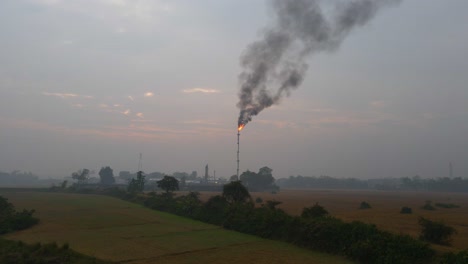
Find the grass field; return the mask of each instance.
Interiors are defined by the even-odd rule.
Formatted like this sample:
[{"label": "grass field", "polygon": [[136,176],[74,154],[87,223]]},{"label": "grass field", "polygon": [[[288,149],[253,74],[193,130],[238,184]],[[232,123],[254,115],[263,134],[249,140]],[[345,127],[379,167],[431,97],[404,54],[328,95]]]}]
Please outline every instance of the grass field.
[{"label": "grass field", "polygon": [[[453,243],[452,247],[438,246],[433,247],[443,252],[464,249],[468,249],[468,194],[454,193],[416,192],[372,191],[337,190],[281,190],[278,194],[264,193],[251,193],[253,198],[261,197],[263,201],[274,200],[283,202],[278,207],[293,215],[299,215],[304,207],[312,206],[317,202],[328,210],[330,214],[346,221],[358,220],[368,223],[373,223],[382,229],[397,233],[409,234],[415,237],[419,236],[420,228],[417,217],[421,216],[433,220],[441,220],[456,229],[458,233],[453,236]],[[448,209],[436,207],[434,211],[420,209],[429,200],[433,203],[453,203],[461,207]],[[413,214],[400,214],[400,210],[404,205],[413,209]],[[368,202],[372,208],[364,210],[357,209],[362,201]],[[205,200],[217,193],[202,193],[201,199]]]},{"label": "grass field", "polygon": [[352,263],[342,258],[314,252],[296,247],[285,243],[266,240],[251,236],[225,230],[215,226],[151,210],[138,205],[105,196],[32,192],[20,192],[1,190],[0,195],[7,197],[18,209],[35,209],[42,223],[30,229],[7,235],[8,239],[21,240],[29,243],[36,242],[46,242],[69,243],[72,248],[81,253],[103,259],[126,263],[266,263]]}]

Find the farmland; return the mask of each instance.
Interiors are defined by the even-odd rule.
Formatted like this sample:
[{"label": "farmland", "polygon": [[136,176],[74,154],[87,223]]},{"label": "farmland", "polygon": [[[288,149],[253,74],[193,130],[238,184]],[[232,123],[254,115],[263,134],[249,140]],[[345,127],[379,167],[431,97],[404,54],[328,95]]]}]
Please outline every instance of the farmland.
[{"label": "farmland", "polygon": [[81,253],[103,259],[127,263],[242,263],[351,263],[342,258],[314,252],[302,249],[283,243],[266,240],[222,229],[219,227],[151,210],[137,205],[106,196],[71,194],[29,192],[20,192],[1,190],[0,195],[7,197],[18,209],[25,208],[33,208],[37,210],[37,215],[41,220],[40,224],[30,229],[7,235],[8,239],[21,240],[29,243],[38,242],[56,242],[60,244],[69,243],[72,248]]},{"label": "farmland", "polygon": [[[379,228],[396,233],[408,234],[414,237],[418,237],[420,230],[417,217],[421,216],[433,220],[442,220],[448,225],[452,226],[458,231],[453,237],[453,243],[452,247],[438,246],[433,246],[440,251],[448,251],[466,249],[468,244],[468,194],[456,193],[414,192],[358,191],[352,190],[282,190],[276,194],[266,193],[250,193],[255,200],[258,196],[264,200],[274,200],[283,202],[278,207],[293,215],[299,215],[304,207],[308,207],[318,203],[324,207],[332,215],[346,221],[360,221],[375,224]],[[420,209],[427,201],[432,201],[432,204],[439,203],[451,203],[461,207],[453,208],[449,209],[436,207],[434,211]],[[368,202],[372,208],[364,210],[357,209],[362,201]],[[400,210],[404,206],[412,208],[413,214],[400,214]],[[202,199],[206,199],[215,193],[202,193]]]}]

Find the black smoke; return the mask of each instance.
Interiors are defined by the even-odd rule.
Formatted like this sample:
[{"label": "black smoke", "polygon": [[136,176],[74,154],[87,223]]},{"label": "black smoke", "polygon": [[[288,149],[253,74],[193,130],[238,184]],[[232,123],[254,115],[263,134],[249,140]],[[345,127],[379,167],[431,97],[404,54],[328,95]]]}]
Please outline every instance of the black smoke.
[{"label": "black smoke", "polygon": [[262,39],[249,45],[241,57],[240,61],[243,71],[239,76],[241,88],[239,95],[240,102],[236,105],[241,109],[237,125],[246,124],[256,115],[266,108],[278,103],[282,97],[290,95],[291,91],[299,87],[302,82],[308,67],[306,61],[307,57],[316,52],[330,52],[336,50],[348,34],[355,28],[364,25],[375,16],[381,7],[402,2],[400,0],[271,0],[272,6],[275,16],[275,24],[265,30]]}]

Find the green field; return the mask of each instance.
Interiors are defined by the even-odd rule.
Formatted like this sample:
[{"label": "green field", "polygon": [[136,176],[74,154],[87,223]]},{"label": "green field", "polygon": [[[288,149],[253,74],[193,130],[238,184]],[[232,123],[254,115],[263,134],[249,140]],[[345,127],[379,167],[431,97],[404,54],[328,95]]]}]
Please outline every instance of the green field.
[{"label": "green field", "polygon": [[126,263],[268,263],[352,263],[340,257],[332,256],[303,249],[284,243],[261,239],[256,237],[225,230],[219,227],[148,209],[141,206],[106,196],[15,191],[1,190],[0,195],[7,197],[18,208],[35,209],[41,221],[39,225],[27,230],[7,235],[6,238],[28,242],[46,242],[69,243],[72,248],[81,253],[103,259]]}]

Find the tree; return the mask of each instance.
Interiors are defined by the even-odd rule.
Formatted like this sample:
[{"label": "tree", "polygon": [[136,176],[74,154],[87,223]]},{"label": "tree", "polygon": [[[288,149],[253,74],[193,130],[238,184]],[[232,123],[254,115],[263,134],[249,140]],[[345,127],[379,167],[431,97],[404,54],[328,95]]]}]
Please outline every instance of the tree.
[{"label": "tree", "polygon": [[115,183],[115,179],[113,174],[113,170],[108,166],[106,167],[102,167],[99,172],[100,180],[101,184],[104,185],[110,185]]},{"label": "tree", "polygon": [[72,179],[77,180],[77,183],[80,185],[84,183],[88,180],[90,172],[89,169],[81,169],[83,170],[79,170],[76,172],[72,173]]},{"label": "tree", "polygon": [[301,216],[301,217],[306,218],[315,218],[322,217],[328,215],[328,211],[317,203],[314,206],[310,207],[303,208],[303,210]]},{"label": "tree", "polygon": [[239,203],[244,203],[251,202],[251,197],[247,189],[244,185],[242,185],[241,181],[234,181],[232,182],[224,185],[223,188],[223,194],[222,196],[226,199],[228,203],[232,204]]},{"label": "tree", "polygon": [[273,184],[275,180],[272,175],[272,169],[266,166],[261,168],[260,169],[258,173],[252,172],[248,170],[240,175],[240,180],[252,191],[262,191],[268,189],[276,189],[276,188]]},{"label": "tree", "polygon": [[171,191],[179,190],[179,181],[175,178],[171,176],[164,176],[163,180],[157,181],[157,186],[162,189],[166,191],[166,193],[173,192]]},{"label": "tree", "polygon": [[131,193],[143,192],[145,183],[145,179],[144,172],[142,171],[138,171],[137,173],[137,177],[136,179],[132,178],[129,183],[127,190]]},{"label": "tree", "polygon": [[420,239],[430,242],[438,244],[446,245],[450,245],[451,236],[457,232],[453,227],[445,225],[443,222],[432,221],[426,218],[420,217],[419,220],[419,224],[422,228],[421,232]]},{"label": "tree", "polygon": [[129,181],[132,179],[134,175],[131,174],[130,171],[120,171],[119,174],[118,178],[119,177],[121,179]]},{"label": "tree", "polygon": [[237,181],[238,179],[237,180],[237,175],[232,175],[229,179],[229,181],[234,182],[232,181]]},{"label": "tree", "polygon": [[189,179],[195,180],[198,176],[197,173],[197,171],[192,171],[192,172],[189,177]]},{"label": "tree", "polygon": [[185,189],[186,185],[186,177],[184,176],[183,175],[180,179],[180,187],[183,189]]}]

